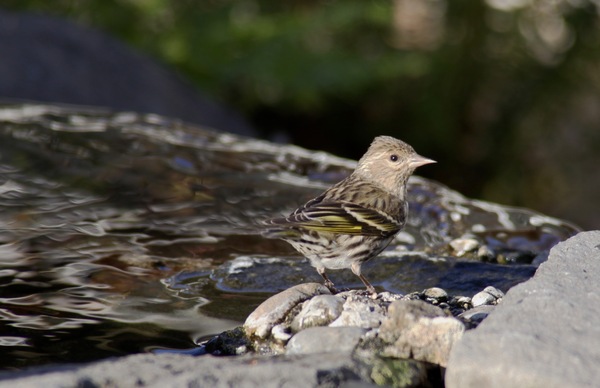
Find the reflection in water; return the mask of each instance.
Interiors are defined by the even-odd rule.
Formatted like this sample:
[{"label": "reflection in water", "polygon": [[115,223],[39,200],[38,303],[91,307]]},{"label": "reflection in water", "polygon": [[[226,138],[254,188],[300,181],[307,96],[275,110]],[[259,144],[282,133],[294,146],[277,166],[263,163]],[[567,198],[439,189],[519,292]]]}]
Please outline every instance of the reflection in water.
[{"label": "reflection in water", "polygon": [[[0,368],[18,368],[39,364],[83,361],[162,348],[188,348],[201,339],[240,324],[249,312],[270,294],[301,282],[320,280],[312,268],[283,242],[266,240],[259,235],[256,226],[259,220],[287,213],[351,171],[354,163],[322,153],[207,131],[153,115],[111,114],[100,111],[33,105],[0,107],[0,327]],[[472,294],[491,284],[505,290],[533,274],[532,258],[578,231],[569,224],[528,211],[468,200],[447,188],[423,179],[413,178],[410,187],[411,217],[407,228],[381,257],[366,264],[365,271],[378,286],[397,292],[408,292],[439,285],[454,293]],[[513,266],[457,259],[443,249],[450,240],[467,234],[478,237]],[[360,286],[348,270],[331,275],[348,287]]]}]

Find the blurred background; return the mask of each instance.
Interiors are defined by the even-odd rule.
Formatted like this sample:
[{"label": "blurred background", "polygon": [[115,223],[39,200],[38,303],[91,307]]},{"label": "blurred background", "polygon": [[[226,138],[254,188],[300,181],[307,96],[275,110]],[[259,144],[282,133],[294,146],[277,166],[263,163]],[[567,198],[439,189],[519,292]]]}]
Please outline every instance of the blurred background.
[{"label": "blurred background", "polygon": [[444,183],[468,196],[510,205],[524,206],[577,223],[585,229],[600,229],[600,0],[347,0],[343,1],[191,0],[3,0],[2,9],[14,12],[33,12],[57,17],[105,32],[172,69],[206,96],[240,114],[260,137],[326,151],[354,159],[359,158],[375,135],[388,134],[409,142],[419,153],[439,161],[437,165],[422,169],[417,173]]}]

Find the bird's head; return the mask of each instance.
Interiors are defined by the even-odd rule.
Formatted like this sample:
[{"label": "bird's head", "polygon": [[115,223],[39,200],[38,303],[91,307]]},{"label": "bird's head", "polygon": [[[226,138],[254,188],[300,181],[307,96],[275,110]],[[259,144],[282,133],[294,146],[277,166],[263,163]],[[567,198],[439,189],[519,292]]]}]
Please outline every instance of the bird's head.
[{"label": "bird's head", "polygon": [[435,161],[418,155],[411,146],[399,140],[389,136],[379,136],[374,139],[366,153],[362,156],[354,173],[358,175],[361,179],[366,179],[388,191],[403,198],[406,190],[406,182],[415,170],[418,167],[426,164],[435,163]]}]

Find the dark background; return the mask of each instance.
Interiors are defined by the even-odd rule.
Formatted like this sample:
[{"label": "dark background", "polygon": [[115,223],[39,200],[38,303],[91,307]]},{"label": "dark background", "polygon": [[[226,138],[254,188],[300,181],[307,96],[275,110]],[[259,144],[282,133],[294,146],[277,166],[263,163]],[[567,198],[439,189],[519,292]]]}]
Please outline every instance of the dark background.
[{"label": "dark background", "polygon": [[420,154],[436,159],[439,164],[418,170],[421,175],[438,180],[468,196],[510,205],[524,206],[574,222],[587,229],[600,228],[600,60],[599,10],[593,1],[461,0],[396,0],[292,1],[238,0],[234,1],[28,0],[4,0],[3,8],[13,11],[28,11],[57,16],[107,32],[177,71],[210,98],[241,113],[262,137],[327,151],[351,158],[359,158],[375,135],[388,134],[410,142]]}]

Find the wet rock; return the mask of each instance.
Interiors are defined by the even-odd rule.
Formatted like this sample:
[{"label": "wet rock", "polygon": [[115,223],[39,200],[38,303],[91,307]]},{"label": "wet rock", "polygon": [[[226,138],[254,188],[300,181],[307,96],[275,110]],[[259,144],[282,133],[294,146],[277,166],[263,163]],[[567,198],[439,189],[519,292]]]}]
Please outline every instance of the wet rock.
[{"label": "wet rock", "polygon": [[[293,258],[270,257],[247,255],[242,255],[226,262],[211,273],[211,278],[217,282],[217,287],[223,290],[241,292],[271,292],[284,290],[306,281],[307,274],[314,277],[315,280],[320,278],[314,269],[307,260],[301,260]],[[269,279],[268,283],[264,279]]]},{"label": "wet rock", "polygon": [[384,345],[380,352],[381,356],[400,358],[407,358],[434,363],[442,366],[446,366],[450,350],[454,344],[462,335],[464,331],[464,325],[457,319],[450,317],[441,309],[421,301],[410,300],[394,302],[389,308],[388,316],[383,322],[379,330],[379,339],[383,341]]},{"label": "wet rock", "polygon": [[239,355],[247,353],[251,345],[250,341],[247,338],[242,328],[238,328],[224,332],[206,342],[204,345],[205,351],[213,355]]},{"label": "wet rock", "polygon": [[271,297],[264,302],[248,316],[244,324],[244,330],[249,337],[257,337],[261,339],[267,338],[271,333],[271,329],[285,319],[290,310],[302,302],[316,295],[325,294],[330,294],[330,291],[322,285],[317,283],[307,283],[295,286]]},{"label": "wet rock", "polygon": [[344,300],[340,297],[332,295],[318,295],[303,304],[302,311],[292,320],[291,329],[295,332],[311,327],[318,326],[326,326],[340,316],[343,310]]},{"label": "wet rock", "polygon": [[548,260],[541,264],[533,278],[509,290],[495,309],[476,329],[467,332],[452,350],[445,378],[447,388],[492,387],[588,387],[597,386],[600,379],[600,325],[600,295],[595,292],[600,274],[600,231],[583,232],[552,248]]},{"label": "wet rock", "polygon": [[306,354],[328,352],[340,352],[350,354],[358,343],[360,339],[368,330],[356,327],[339,327],[335,328],[329,327],[313,327],[302,331],[291,338],[286,347],[286,354]]}]

